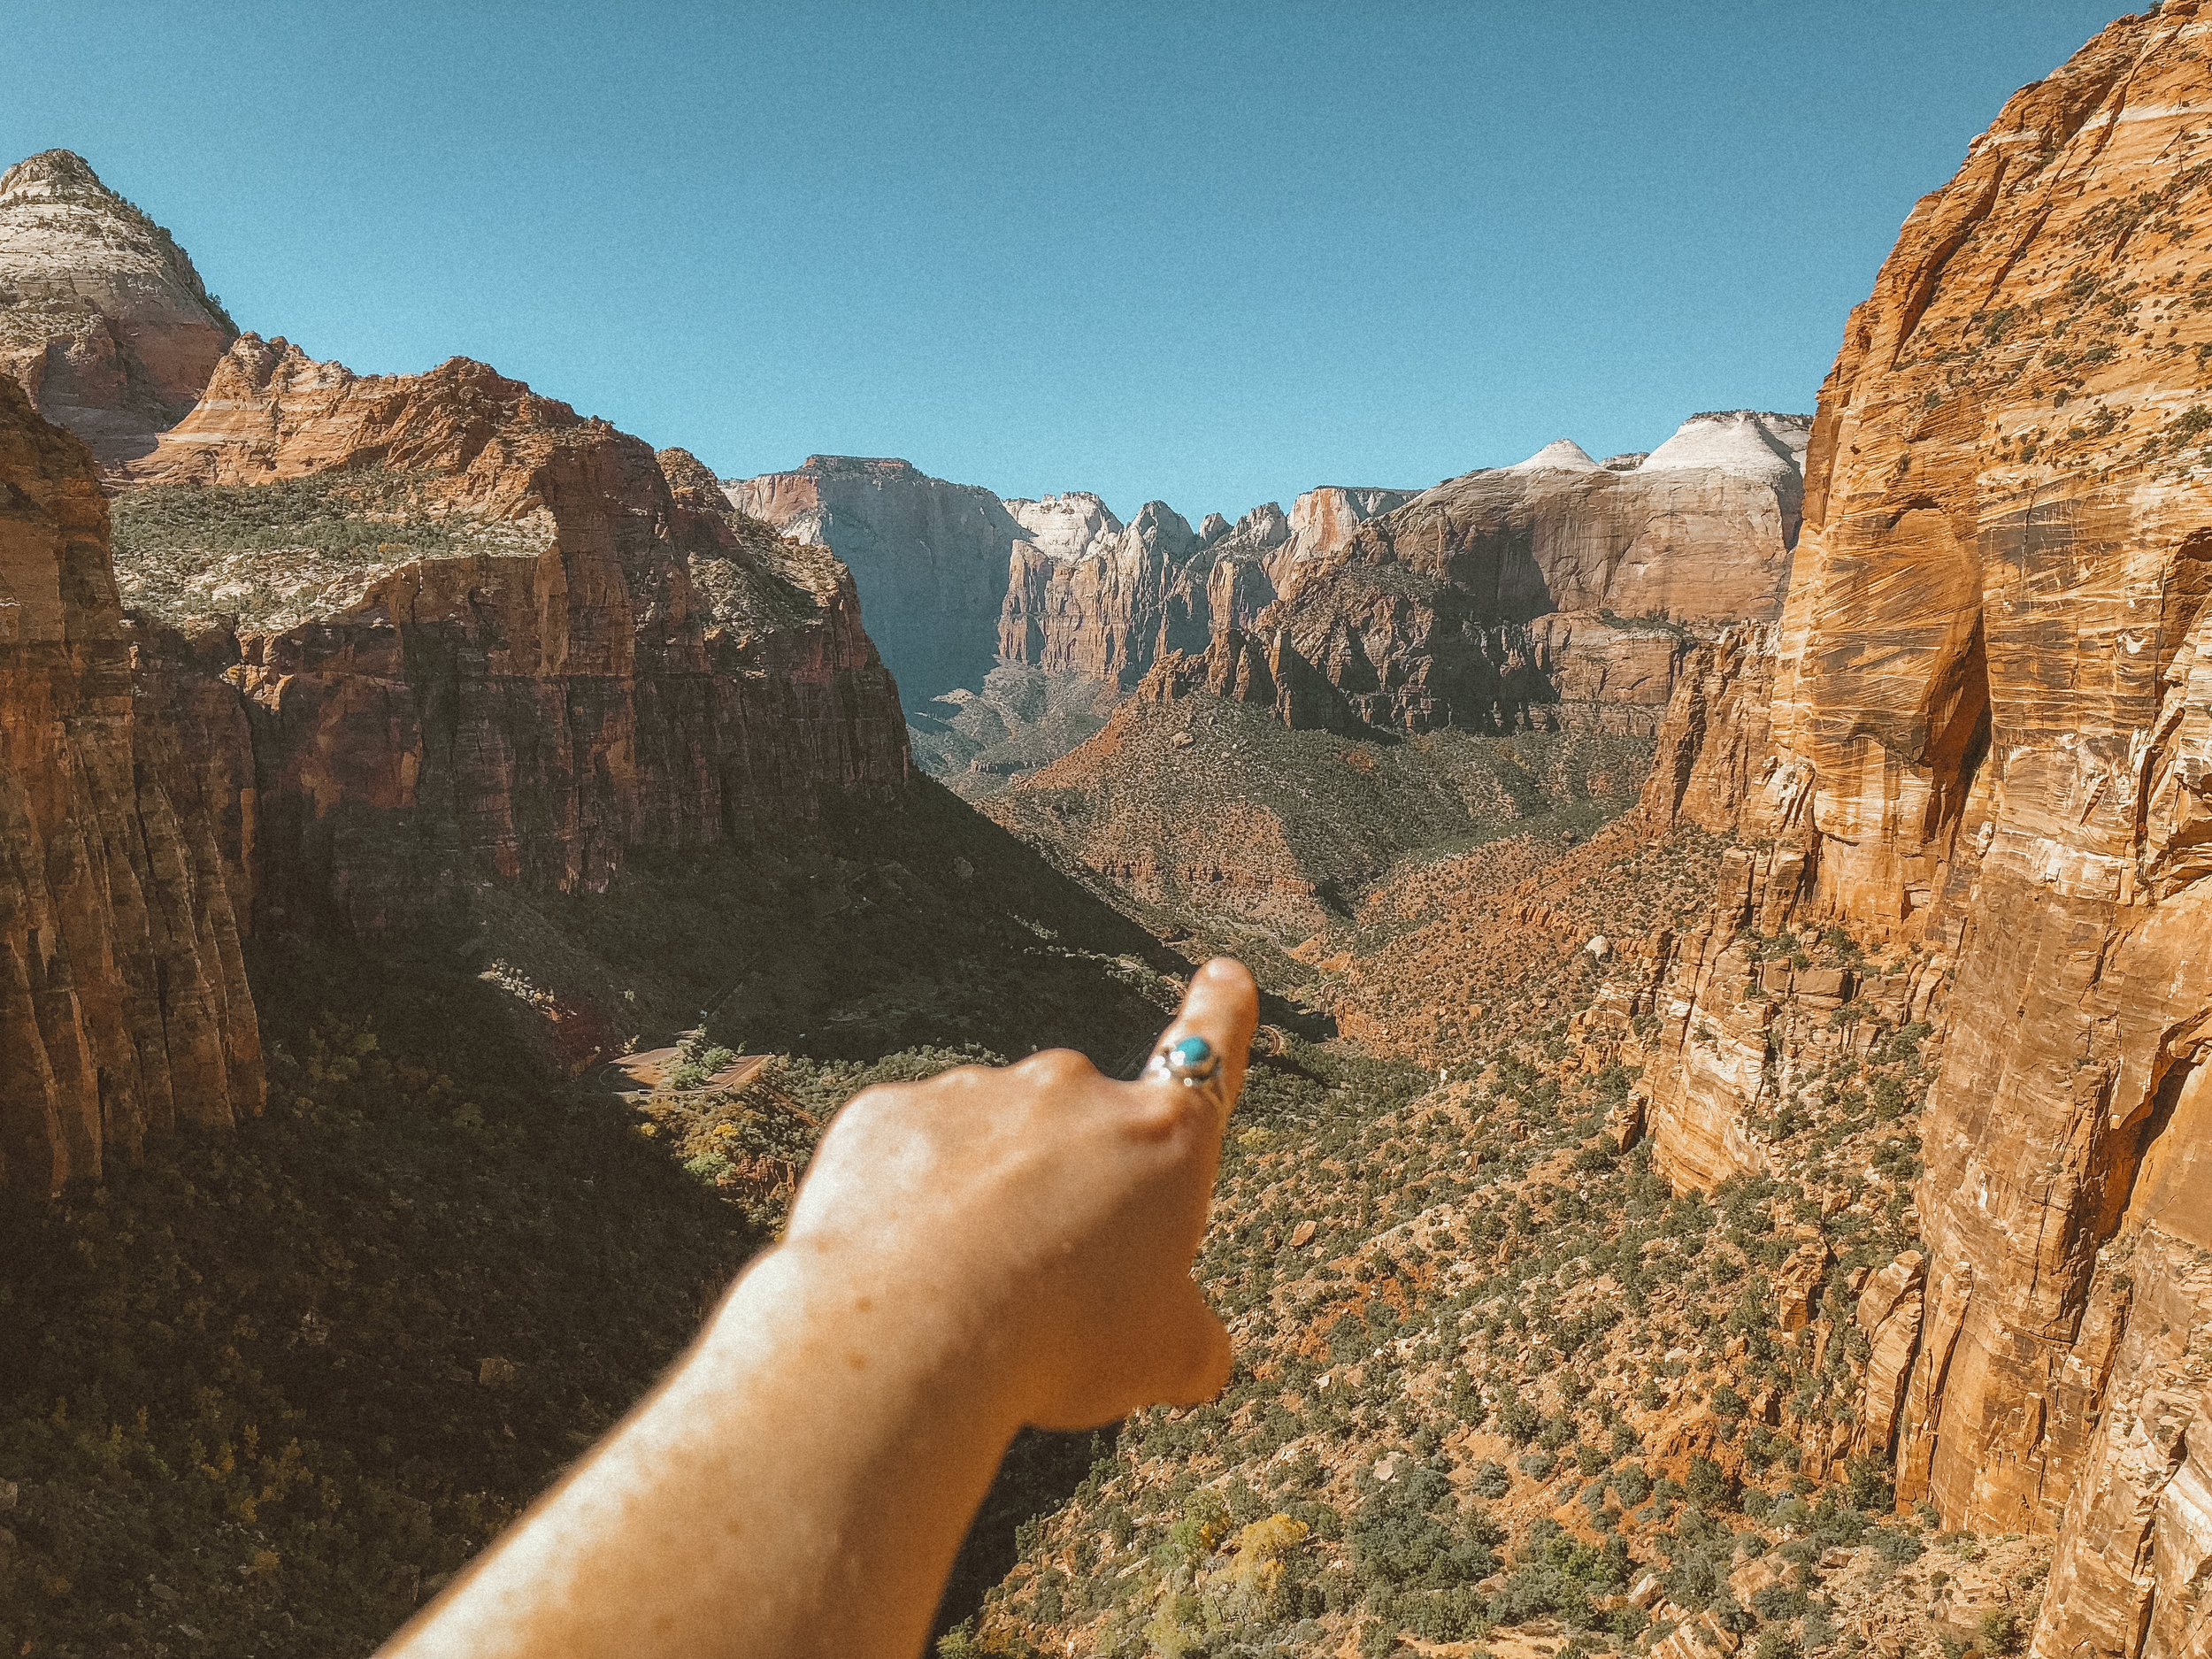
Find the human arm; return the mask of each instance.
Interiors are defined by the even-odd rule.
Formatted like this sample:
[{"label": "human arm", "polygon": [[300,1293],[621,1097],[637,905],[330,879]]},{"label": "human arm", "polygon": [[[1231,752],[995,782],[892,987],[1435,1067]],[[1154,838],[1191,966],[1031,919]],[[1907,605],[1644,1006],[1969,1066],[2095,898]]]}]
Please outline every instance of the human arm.
[{"label": "human arm", "polygon": [[967,1066],[924,1082],[864,1092],[834,1121],[795,1200],[786,1239],[756,1261],[656,1392],[387,1649],[388,1659],[749,1659],[918,1654],[957,1545],[1017,1428],[1094,1426],[1148,1402],[1192,1403],[1215,1394],[1230,1371],[1228,1338],[1188,1275],[1206,1218],[1227,1102],[1234,1100],[1257,1015],[1255,988],[1240,965],[1219,959],[1201,970],[1168,1035],[1202,1034],[1223,1059],[1219,1095],[1165,1082],[1117,1083],[1062,1050],[999,1071]]}]

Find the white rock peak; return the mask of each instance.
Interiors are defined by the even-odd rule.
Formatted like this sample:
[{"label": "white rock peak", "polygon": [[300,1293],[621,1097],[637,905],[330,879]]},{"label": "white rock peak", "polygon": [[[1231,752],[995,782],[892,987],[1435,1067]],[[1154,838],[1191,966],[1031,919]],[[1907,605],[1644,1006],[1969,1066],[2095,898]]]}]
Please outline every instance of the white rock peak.
[{"label": "white rock peak", "polygon": [[1007,511],[1020,525],[1037,550],[1059,562],[1072,562],[1105,550],[1104,545],[1120,537],[1125,526],[1095,494],[1079,491],[1033,499],[1014,498],[1003,502]]},{"label": "white rock peak", "polygon": [[190,410],[236,331],[173,238],[145,214],[104,185],[82,157],[58,149],[33,156],[0,173],[0,372],[19,381],[44,413],[86,437],[104,461],[147,453],[153,436]]},{"label": "white rock peak", "polygon": [[1803,455],[1811,434],[1809,418],[1750,410],[1694,414],[1645,459],[1638,471],[1649,472],[1693,468],[1714,468],[1781,486],[1786,480],[1802,480]]},{"label": "white rock peak", "polygon": [[1507,469],[1513,472],[1555,471],[1577,472],[1594,472],[1602,470],[1595,460],[1578,444],[1570,439],[1561,438],[1548,444],[1533,455]]}]

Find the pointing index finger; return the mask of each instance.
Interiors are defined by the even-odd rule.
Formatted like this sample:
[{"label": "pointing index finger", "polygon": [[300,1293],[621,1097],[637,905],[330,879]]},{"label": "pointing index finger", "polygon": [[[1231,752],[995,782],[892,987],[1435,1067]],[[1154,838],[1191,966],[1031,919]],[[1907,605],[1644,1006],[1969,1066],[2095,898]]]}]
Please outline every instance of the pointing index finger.
[{"label": "pointing index finger", "polygon": [[1205,964],[1193,978],[1180,1010],[1161,1036],[1164,1046],[1191,1037],[1202,1038],[1218,1058],[1219,1072],[1213,1088],[1186,1090],[1176,1085],[1176,1092],[1218,1100],[1224,1119],[1240,1094],[1258,1016],[1256,987],[1248,969],[1231,957],[1216,957]]}]

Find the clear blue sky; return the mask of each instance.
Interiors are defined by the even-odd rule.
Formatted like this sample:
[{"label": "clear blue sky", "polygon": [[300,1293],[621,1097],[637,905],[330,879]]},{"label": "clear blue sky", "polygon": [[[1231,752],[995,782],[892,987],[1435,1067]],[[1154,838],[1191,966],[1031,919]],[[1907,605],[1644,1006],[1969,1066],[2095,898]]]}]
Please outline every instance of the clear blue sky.
[{"label": "clear blue sky", "polygon": [[889,455],[1008,495],[1091,488],[1125,516],[1156,495],[1195,518],[1326,482],[1420,485],[1571,435],[1596,453],[1651,447],[1692,411],[1735,405],[1809,411],[1842,330],[1916,196],[1942,182],[2010,91],[2053,69],[2116,13],[2112,0],[1850,0],[1850,4],[1214,4],[617,5],[63,4],[12,9],[0,152],[70,147],[177,234],[242,325],[366,372],[413,371],[464,353],[732,476],[789,466],[811,451]]}]

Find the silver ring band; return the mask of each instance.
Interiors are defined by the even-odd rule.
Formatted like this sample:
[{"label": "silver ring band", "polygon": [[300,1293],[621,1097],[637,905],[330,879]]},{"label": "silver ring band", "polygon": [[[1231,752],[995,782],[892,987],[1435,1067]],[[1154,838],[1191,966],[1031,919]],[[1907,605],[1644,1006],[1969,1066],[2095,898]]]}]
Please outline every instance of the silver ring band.
[{"label": "silver ring band", "polygon": [[1214,1102],[1220,1104],[1222,1075],[1220,1056],[1205,1038],[1189,1035],[1170,1041],[1162,1042],[1143,1068],[1142,1080],[1166,1083],[1205,1093]]}]

